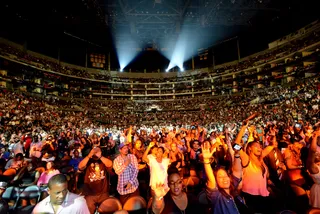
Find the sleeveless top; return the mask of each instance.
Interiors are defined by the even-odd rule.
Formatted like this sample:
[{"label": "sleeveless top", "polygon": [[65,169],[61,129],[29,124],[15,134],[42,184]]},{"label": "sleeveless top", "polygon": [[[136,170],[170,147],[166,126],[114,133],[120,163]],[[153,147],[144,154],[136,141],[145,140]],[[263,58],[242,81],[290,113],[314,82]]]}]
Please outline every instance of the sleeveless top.
[{"label": "sleeveless top", "polygon": [[243,182],[242,191],[249,194],[253,195],[257,195],[264,196],[264,197],[269,196],[269,192],[267,189],[267,178],[268,170],[267,166],[263,163],[264,169],[265,167],[265,172],[263,173],[260,167],[253,164],[252,161],[249,161],[249,165],[243,169]]},{"label": "sleeveless top", "polygon": [[160,213],[163,214],[187,214],[186,211],[188,209],[189,203],[187,204],[187,208],[184,210],[180,210],[178,206],[175,203],[170,194],[170,192],[169,192],[164,196],[164,200],[165,206],[162,212]]}]

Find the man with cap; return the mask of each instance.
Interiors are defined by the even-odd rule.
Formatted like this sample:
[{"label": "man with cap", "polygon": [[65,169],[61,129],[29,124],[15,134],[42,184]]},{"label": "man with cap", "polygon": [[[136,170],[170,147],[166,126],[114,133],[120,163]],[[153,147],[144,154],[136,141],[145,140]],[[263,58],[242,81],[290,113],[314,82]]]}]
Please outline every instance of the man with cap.
[{"label": "man with cap", "polygon": [[118,180],[117,191],[119,192],[120,196],[120,200],[123,205],[127,199],[132,196],[139,195],[139,183],[137,178],[139,169],[138,168],[138,162],[136,157],[132,154],[128,154],[129,149],[127,144],[121,143],[119,146],[119,150],[120,154],[115,159],[113,165],[115,172],[118,176]]},{"label": "man with cap", "polygon": [[84,180],[83,193],[85,197],[90,213],[94,213],[97,205],[99,205],[105,200],[109,197],[109,177],[107,172],[107,168],[112,168],[112,161],[107,158],[102,156],[101,149],[98,147],[94,147],[90,152],[79,164],[78,168],[81,172],[85,170],[85,176]]}]

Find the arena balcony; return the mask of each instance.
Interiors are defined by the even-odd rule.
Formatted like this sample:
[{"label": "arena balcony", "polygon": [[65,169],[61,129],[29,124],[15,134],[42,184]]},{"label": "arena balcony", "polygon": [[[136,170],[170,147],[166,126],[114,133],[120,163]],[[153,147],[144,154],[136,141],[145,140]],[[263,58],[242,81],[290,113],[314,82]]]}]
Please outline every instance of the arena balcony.
[{"label": "arena balcony", "polygon": [[[316,64],[319,60],[319,49],[320,45],[319,26],[313,31],[285,44],[253,55],[240,60],[240,62],[231,62],[211,68],[205,68],[194,71],[159,73],[132,73],[109,71],[98,72],[98,71],[64,63],[58,64],[57,60],[29,51],[24,52],[21,46],[5,40],[0,40],[2,81],[2,86],[17,88],[32,92],[51,94],[57,96],[104,100],[145,100],[150,101],[183,99],[237,94],[255,89],[262,89],[291,82],[297,79],[317,75]],[[5,81],[8,76],[11,81]]]}]

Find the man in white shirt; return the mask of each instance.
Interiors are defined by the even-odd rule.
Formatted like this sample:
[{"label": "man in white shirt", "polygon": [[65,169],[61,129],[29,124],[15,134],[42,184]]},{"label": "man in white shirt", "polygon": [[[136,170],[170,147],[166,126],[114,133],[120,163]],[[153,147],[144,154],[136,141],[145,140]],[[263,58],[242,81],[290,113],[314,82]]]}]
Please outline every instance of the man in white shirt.
[{"label": "man in white shirt", "polygon": [[45,213],[48,214],[53,214],[57,213],[62,214],[90,214],[89,210],[87,206],[86,201],[83,197],[75,194],[68,191],[68,185],[66,176],[62,174],[57,174],[50,179],[48,183],[48,190],[49,196],[47,197],[37,204],[32,213],[35,214]]}]

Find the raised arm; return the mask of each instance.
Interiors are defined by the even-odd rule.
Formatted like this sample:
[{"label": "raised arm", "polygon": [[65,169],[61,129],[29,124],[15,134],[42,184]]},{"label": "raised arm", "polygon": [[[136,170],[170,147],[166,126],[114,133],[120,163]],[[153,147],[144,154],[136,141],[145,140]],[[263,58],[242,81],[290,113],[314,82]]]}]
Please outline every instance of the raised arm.
[{"label": "raised arm", "polygon": [[88,155],[79,163],[78,168],[81,172],[82,171],[86,168],[88,162],[92,157],[94,154],[94,149],[92,149]]},{"label": "raised arm", "polygon": [[232,171],[233,175],[237,178],[241,178],[242,176],[242,167],[239,151],[235,151],[234,154],[234,159],[232,167]]},{"label": "raised arm", "polygon": [[132,139],[132,126],[130,126],[126,137],[127,139],[127,143],[131,143]]},{"label": "raised arm", "polygon": [[268,145],[270,146],[265,147],[262,151],[261,157],[260,158],[262,159],[268,155],[275,147],[272,145]]},{"label": "raised arm", "polygon": [[214,150],[212,151],[210,151],[210,147],[211,147],[209,143],[204,143],[204,145],[202,145],[202,153],[204,161],[204,165],[205,171],[207,178],[207,187],[211,189],[213,189],[217,187],[216,182],[211,165],[211,161],[210,160],[213,154]]},{"label": "raised arm", "polygon": [[307,168],[311,174],[316,174],[320,171],[315,163],[315,156],[317,148],[317,140],[320,135],[320,129],[317,129],[319,130],[313,132],[312,139],[309,150],[307,161]]},{"label": "raised arm", "polygon": [[93,155],[97,156],[101,161],[107,168],[112,167],[112,162],[111,160],[107,158],[102,156],[101,149],[99,148],[96,148],[92,149],[88,155],[80,162],[78,166],[79,170],[81,170],[81,171],[85,169],[87,165],[88,162]]},{"label": "raised arm", "polygon": [[100,148],[99,150],[96,154],[97,157],[100,158],[101,162],[108,168],[112,167],[113,162],[111,162],[113,161],[109,159],[103,156],[102,156]]},{"label": "raised arm", "polygon": [[[236,138],[235,143],[241,145],[242,147],[242,145],[241,141],[247,127],[247,122],[245,121],[238,134]],[[246,152],[241,149],[239,152],[239,153],[241,160],[242,166],[247,166],[249,163],[249,157]]]},{"label": "raised arm", "polygon": [[145,163],[149,164],[149,160],[147,156],[148,156],[150,149],[154,146],[154,142],[150,142],[148,146],[143,155],[142,159]]},{"label": "raised arm", "polygon": [[169,190],[168,188],[166,189],[163,184],[157,184],[155,189],[154,190],[154,196],[152,198],[152,212],[155,214],[160,214],[163,210],[165,206],[165,203],[163,198],[167,193]]}]

